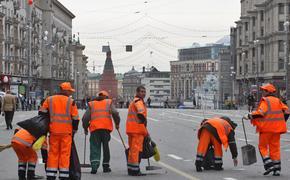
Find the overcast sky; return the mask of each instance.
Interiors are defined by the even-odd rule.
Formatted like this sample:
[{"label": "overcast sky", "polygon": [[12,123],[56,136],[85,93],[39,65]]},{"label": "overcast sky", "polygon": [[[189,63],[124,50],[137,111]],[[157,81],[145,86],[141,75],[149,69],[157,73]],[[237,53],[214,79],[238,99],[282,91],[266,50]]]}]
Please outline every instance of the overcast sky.
[{"label": "overcast sky", "polygon": [[[95,65],[95,72],[102,72],[105,59],[105,54],[101,52],[101,47],[109,42],[111,47],[113,63],[115,67],[115,71],[123,73],[130,70],[133,65],[137,70],[141,70],[142,66],[155,66],[160,70],[170,70],[169,62],[177,59],[177,49],[184,47],[189,47],[195,42],[203,45],[207,43],[213,43],[225,36],[229,34],[230,26],[236,26],[234,22],[238,20],[240,16],[240,0],[146,0],[58,0],[63,4],[77,16],[73,21],[73,33],[79,32],[81,41],[86,47],[85,53],[89,58],[88,69],[93,72],[93,65]],[[133,43],[133,52],[125,52],[125,45]]]}]

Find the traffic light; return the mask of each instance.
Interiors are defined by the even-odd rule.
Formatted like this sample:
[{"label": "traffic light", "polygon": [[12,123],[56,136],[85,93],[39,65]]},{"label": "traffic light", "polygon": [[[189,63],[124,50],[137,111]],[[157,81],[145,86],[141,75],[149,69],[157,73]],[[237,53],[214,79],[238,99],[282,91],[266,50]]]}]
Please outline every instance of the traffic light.
[{"label": "traffic light", "polygon": [[33,4],[33,0],[28,0],[28,4],[31,6]]}]

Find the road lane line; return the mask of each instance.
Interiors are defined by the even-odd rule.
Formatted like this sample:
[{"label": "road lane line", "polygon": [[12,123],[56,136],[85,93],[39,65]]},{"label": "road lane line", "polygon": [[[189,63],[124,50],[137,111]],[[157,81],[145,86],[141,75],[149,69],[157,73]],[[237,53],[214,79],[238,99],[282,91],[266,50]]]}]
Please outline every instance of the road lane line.
[{"label": "road lane line", "polygon": [[173,154],[168,154],[167,156],[177,160],[182,160],[184,159],[180,157]]},{"label": "road lane line", "polygon": [[[192,180],[199,180],[199,179],[191,175],[177,169],[167,164],[160,161],[156,163],[158,163],[158,164],[179,175],[182,176],[187,179]],[[112,138],[113,139],[119,143],[122,144],[121,140],[120,140],[114,136],[113,135],[111,136]]]},{"label": "road lane line", "polygon": [[[246,142],[245,141],[247,140],[240,138],[238,140]],[[253,142],[253,140],[247,139],[248,142]]]},{"label": "road lane line", "polygon": [[172,171],[172,172],[176,172],[175,173],[180,175],[181,176],[182,176],[187,179],[192,180],[199,180],[199,179],[189,174],[179,170],[167,164],[160,161],[159,163],[158,161],[158,164]]},{"label": "road lane line", "polygon": [[160,120],[149,117],[146,118],[148,119],[155,122],[159,122]]},{"label": "road lane line", "polygon": [[230,177],[226,177],[222,179],[226,180],[237,180],[237,179]]}]

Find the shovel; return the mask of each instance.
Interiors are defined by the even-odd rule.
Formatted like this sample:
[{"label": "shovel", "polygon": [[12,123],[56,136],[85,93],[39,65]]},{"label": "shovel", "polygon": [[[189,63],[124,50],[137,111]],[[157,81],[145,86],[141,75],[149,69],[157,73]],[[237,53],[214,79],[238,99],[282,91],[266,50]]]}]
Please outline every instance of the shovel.
[{"label": "shovel", "polygon": [[242,118],[242,122],[243,128],[246,144],[246,145],[241,147],[242,153],[243,165],[249,165],[253,164],[257,162],[256,151],[254,146],[249,144],[248,144],[246,132],[244,122],[244,118]]},{"label": "shovel", "polygon": [[81,167],[84,168],[89,168],[92,166],[90,164],[86,164],[86,147],[87,135],[85,135],[84,148],[84,155],[83,164],[81,164]]},{"label": "shovel", "polygon": [[148,160],[148,166],[146,166],[146,171],[150,171],[159,170],[163,168],[156,166],[152,166],[150,165],[150,161],[148,157],[147,162]]}]

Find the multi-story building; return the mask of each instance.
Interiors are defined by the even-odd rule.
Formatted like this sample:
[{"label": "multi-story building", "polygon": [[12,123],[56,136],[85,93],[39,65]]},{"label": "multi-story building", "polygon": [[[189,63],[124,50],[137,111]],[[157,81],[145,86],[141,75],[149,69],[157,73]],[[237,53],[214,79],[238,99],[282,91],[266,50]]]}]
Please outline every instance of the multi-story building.
[{"label": "multi-story building", "polygon": [[126,103],[129,99],[129,101],[133,99],[136,93],[136,88],[141,85],[141,79],[142,73],[135,70],[134,66],[133,65],[132,69],[124,74],[122,85],[123,87],[123,98]]},{"label": "multi-story building", "polygon": [[[241,0],[241,16],[240,20],[236,22],[237,26],[236,59],[236,63],[237,67],[236,72],[236,78],[238,82],[238,89],[240,96],[249,93],[249,90],[260,85],[265,82],[270,82],[275,84],[279,89],[281,95],[285,89],[285,69],[286,60],[285,62],[286,53],[284,45],[286,38],[287,38],[284,24],[287,25],[286,21],[289,21],[290,7],[290,0]],[[289,45],[289,41],[285,45]],[[289,27],[285,28],[289,30]]]},{"label": "multi-story building", "polygon": [[[33,5],[28,5],[27,0],[8,0],[1,1],[0,12],[0,55],[1,89],[21,89],[21,94],[25,95],[30,90],[32,96],[46,96],[46,94],[52,94],[57,91],[59,83],[65,81],[74,82],[74,76],[76,71],[73,67],[78,67],[81,74],[81,80],[86,79],[86,66],[87,58],[83,56],[79,62],[80,65],[74,66],[75,62],[74,59],[78,59],[79,52],[73,52],[78,51],[76,46],[80,46],[82,50],[81,54],[83,55],[84,46],[80,45],[79,40],[73,40],[72,35],[72,20],[75,16],[57,0],[38,1],[34,1]],[[8,76],[8,81],[4,82],[2,78]],[[85,87],[79,91],[84,91]]]},{"label": "multi-story building", "polygon": [[154,67],[152,66],[149,71],[145,71],[145,68],[143,68],[143,71],[141,79],[141,83],[146,89],[146,95],[145,99],[148,99],[150,96],[151,101],[157,103],[157,102],[160,103],[164,102],[167,98],[170,98],[170,89],[171,91],[170,84],[170,72],[163,72],[159,71]]},{"label": "multi-story building", "polygon": [[99,82],[101,74],[99,73],[88,73],[88,77],[87,81],[88,87],[88,96],[91,97],[96,97],[98,92],[99,92]]},{"label": "multi-story building", "polygon": [[171,99],[179,100],[183,101],[184,100],[191,100],[194,95],[194,91],[201,87],[204,83],[207,75],[211,74],[216,76],[218,72],[219,54],[220,50],[226,47],[226,46],[219,44],[213,44],[208,46],[200,47],[195,47],[183,49],[179,49],[179,61],[170,61],[171,71]]}]

